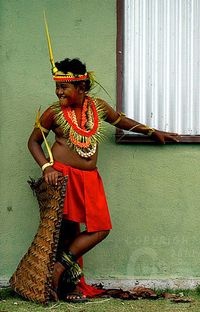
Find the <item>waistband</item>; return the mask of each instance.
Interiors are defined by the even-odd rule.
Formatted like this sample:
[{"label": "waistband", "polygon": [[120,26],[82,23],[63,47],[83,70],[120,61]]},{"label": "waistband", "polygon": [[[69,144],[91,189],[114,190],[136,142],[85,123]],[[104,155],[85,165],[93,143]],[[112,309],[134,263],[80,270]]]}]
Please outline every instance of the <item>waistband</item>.
[{"label": "waistband", "polygon": [[76,168],[62,163],[57,161],[54,161],[53,168],[61,172],[65,175],[68,175],[69,170],[71,170],[79,172],[93,172],[97,171],[97,168],[90,170],[85,170]]}]

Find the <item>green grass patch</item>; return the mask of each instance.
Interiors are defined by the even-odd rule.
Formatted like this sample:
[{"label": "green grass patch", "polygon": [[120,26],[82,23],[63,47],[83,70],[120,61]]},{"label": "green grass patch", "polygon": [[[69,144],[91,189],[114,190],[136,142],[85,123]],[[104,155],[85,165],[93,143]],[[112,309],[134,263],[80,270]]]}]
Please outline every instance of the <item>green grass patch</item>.
[{"label": "green grass patch", "polygon": [[[192,302],[188,303],[174,303],[167,299],[147,300],[148,299],[132,300],[122,300],[110,298],[104,298],[94,299],[86,303],[80,304],[67,303],[61,301],[57,303],[50,303],[49,305],[45,306],[27,301],[16,294],[10,289],[0,289],[0,312],[25,312],[23,311],[32,312],[43,312],[47,311],[52,312],[74,312],[72,311],[81,312],[121,312],[125,311],[140,312],[182,312],[180,311],[199,312],[200,310],[200,293],[199,289],[193,290],[180,290],[176,291],[168,290],[163,290],[162,292],[174,293],[184,295],[184,299],[186,297],[192,299]],[[157,294],[161,293],[159,290]]]}]

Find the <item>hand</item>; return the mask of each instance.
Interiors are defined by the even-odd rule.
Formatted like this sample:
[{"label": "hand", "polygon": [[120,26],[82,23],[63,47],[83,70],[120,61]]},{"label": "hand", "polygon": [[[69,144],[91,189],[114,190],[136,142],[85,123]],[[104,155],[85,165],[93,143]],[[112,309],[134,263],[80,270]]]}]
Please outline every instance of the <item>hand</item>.
[{"label": "hand", "polygon": [[165,144],[167,140],[168,141],[175,142],[179,142],[179,135],[176,133],[165,132],[163,131],[156,130],[152,133],[151,137],[153,140],[162,144]]},{"label": "hand", "polygon": [[43,173],[44,178],[46,182],[47,183],[51,185],[57,185],[58,181],[62,179],[62,173],[58,171],[57,171],[52,167],[50,166],[46,168],[45,169]]}]

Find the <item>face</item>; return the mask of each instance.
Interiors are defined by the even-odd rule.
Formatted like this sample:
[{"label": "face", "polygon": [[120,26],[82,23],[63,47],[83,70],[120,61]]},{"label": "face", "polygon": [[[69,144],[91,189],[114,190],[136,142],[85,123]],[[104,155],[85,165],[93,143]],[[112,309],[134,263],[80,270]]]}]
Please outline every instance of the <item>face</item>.
[{"label": "face", "polygon": [[79,99],[79,89],[76,87],[71,83],[65,82],[56,82],[56,88],[55,92],[59,100],[60,104],[61,105],[68,106],[73,104],[77,104]]}]

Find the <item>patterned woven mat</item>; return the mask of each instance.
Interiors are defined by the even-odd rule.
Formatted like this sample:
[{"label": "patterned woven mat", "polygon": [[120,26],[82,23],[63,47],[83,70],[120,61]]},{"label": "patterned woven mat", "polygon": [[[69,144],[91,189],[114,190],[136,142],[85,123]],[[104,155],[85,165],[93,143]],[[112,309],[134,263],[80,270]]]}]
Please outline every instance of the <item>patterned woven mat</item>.
[{"label": "patterned woven mat", "polygon": [[10,284],[14,291],[26,298],[30,300],[46,304],[50,298],[50,290],[52,278],[52,274],[55,261],[61,223],[62,219],[63,207],[66,190],[67,177],[64,177],[62,181],[58,182],[57,186],[48,185],[42,178],[36,181],[34,180],[28,181],[38,200],[40,211],[40,222],[38,230],[30,247],[20,262],[16,270],[10,280]]}]

